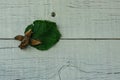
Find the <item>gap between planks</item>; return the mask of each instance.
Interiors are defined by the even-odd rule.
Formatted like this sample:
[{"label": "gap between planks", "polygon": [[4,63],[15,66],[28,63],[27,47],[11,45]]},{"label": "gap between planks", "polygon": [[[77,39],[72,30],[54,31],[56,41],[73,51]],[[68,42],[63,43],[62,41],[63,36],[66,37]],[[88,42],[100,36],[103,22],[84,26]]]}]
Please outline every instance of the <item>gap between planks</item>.
[{"label": "gap between planks", "polygon": [[[120,40],[120,38],[62,38],[59,40]],[[0,40],[16,40],[13,38],[0,38]]]},{"label": "gap between planks", "polygon": [[[69,40],[67,41],[74,40],[96,40],[94,41],[99,40],[107,40],[105,41],[110,40],[120,40],[120,38],[62,38],[59,40]],[[17,48],[19,47],[0,47],[0,49],[8,49]],[[16,40],[13,38],[0,38],[0,40]]]}]

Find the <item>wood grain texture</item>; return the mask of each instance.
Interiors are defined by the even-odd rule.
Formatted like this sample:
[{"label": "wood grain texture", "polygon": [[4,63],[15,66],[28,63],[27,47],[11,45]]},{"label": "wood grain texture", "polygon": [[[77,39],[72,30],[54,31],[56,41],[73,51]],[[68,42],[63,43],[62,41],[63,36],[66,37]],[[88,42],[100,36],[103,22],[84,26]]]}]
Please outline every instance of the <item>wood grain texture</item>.
[{"label": "wood grain texture", "polygon": [[0,24],[1,28],[0,30],[1,32],[0,37],[12,37],[12,38],[18,34],[19,34],[23,33],[25,28],[30,24],[32,24],[33,21],[37,19],[46,19],[44,18],[45,16],[45,1],[43,0],[33,0],[35,1],[31,0],[14,0],[8,1],[10,0],[3,1],[5,0],[0,0]]},{"label": "wood grain texture", "polygon": [[[119,54],[120,50],[119,49],[120,45],[119,43],[120,41],[69,41],[60,41],[57,45],[48,51],[39,51],[34,48],[30,47],[25,50],[20,50],[19,48],[5,49],[0,49],[0,79],[5,80],[13,80],[17,79],[26,80],[108,80],[119,80],[120,72],[120,64]],[[0,41],[0,47],[12,47],[16,46],[17,42],[18,41]]]},{"label": "wood grain texture", "polygon": [[[20,0],[10,0],[12,1],[6,0],[8,1],[1,0],[0,3],[0,11],[1,9],[0,16],[0,26],[2,27],[0,36],[3,37],[13,37],[18,34],[23,33],[23,31],[27,25],[31,24],[34,20],[39,19],[45,19],[49,20],[54,21],[58,24],[60,30],[63,35],[63,37],[67,37],[69,38],[74,37],[72,38],[91,37],[100,37],[98,38],[105,37],[120,37],[120,29],[119,24],[120,26],[120,19],[119,21],[120,15],[119,16],[120,12],[120,2],[117,0],[105,0],[107,1],[101,0],[58,0]],[[56,17],[51,17],[51,13],[54,12],[56,13]],[[10,33],[5,33],[8,32]]]},{"label": "wood grain texture", "polygon": [[[26,50],[22,50],[17,47],[20,42],[13,40],[0,40],[0,80],[119,80],[120,78],[120,48],[119,50],[120,45],[120,41],[110,40],[104,40],[100,41],[94,40],[76,40],[60,40],[60,42],[48,51],[41,51],[29,46]],[[120,0],[0,0],[0,38],[12,38],[19,34],[23,34],[25,27],[37,19],[45,19],[53,21],[57,23],[60,30],[62,34],[62,38],[120,38],[120,19],[119,21],[120,15],[119,16],[120,10]],[[56,16],[51,18],[51,12],[55,12]]]},{"label": "wood grain texture", "polygon": [[52,11],[56,12],[56,17],[54,19],[48,16],[50,20],[52,19],[57,22],[60,27],[61,30],[63,34],[63,37],[71,37],[75,38],[88,37],[100,37],[98,38],[105,37],[120,37],[120,26],[119,28],[120,22],[120,7],[119,3],[120,4],[119,0],[51,0],[53,1],[48,0],[51,5],[50,5],[49,9],[52,9],[47,12],[51,13],[49,12]]}]

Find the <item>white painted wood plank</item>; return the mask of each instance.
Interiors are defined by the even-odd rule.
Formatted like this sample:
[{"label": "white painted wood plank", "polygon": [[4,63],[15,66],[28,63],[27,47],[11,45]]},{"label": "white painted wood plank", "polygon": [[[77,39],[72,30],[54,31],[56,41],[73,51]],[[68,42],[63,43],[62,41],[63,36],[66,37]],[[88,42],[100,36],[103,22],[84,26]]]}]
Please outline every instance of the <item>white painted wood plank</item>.
[{"label": "white painted wood plank", "polygon": [[23,33],[25,28],[29,25],[32,24],[33,21],[37,19],[45,19],[45,15],[46,15],[44,10],[45,8],[45,1],[43,0],[0,0],[0,37],[13,37],[17,34]]},{"label": "white painted wood plank", "polygon": [[[65,37],[75,38],[82,37],[120,37],[120,26],[119,28],[120,22],[120,9],[120,2],[117,0],[0,0],[0,33],[0,37],[13,37],[18,34],[23,33],[27,25],[31,24],[34,20],[39,19],[49,19],[47,20],[55,21],[58,25],[61,32],[64,38]],[[56,14],[56,17],[52,18],[50,15],[53,10]]]},{"label": "white painted wood plank", "polygon": [[[0,49],[0,79],[3,80],[13,80],[17,79],[26,80],[119,80],[120,76],[120,58],[119,60],[120,53],[119,55],[120,49],[119,50],[120,45],[120,41],[60,41],[56,46],[47,51],[40,51],[35,49],[31,47],[29,47],[25,50],[20,50],[19,48],[5,49]],[[0,41],[0,47],[16,47],[19,42],[15,41]]]},{"label": "white painted wood plank", "polygon": [[[30,47],[25,50],[21,50],[15,47],[17,47],[19,43],[18,41],[4,41],[0,40],[0,80],[13,80],[17,79],[26,80],[119,80],[120,72],[120,61],[119,56],[120,48],[119,50],[120,45],[120,41],[60,41],[56,46],[52,48],[48,51],[39,51],[31,47]],[[31,24],[33,20],[38,19],[46,19],[54,21],[58,23],[61,33],[62,31],[63,37],[66,37],[76,38],[81,37],[119,37],[120,30],[119,15],[120,11],[119,10],[120,5],[119,7],[120,2],[117,0],[81,0],[26,0],[0,0],[0,38],[3,37],[13,37],[24,32],[23,30],[24,30],[27,25]],[[51,17],[50,14],[52,11],[56,12],[56,17],[54,18]]]},{"label": "white painted wood plank", "polygon": [[56,21],[60,27],[61,32],[62,30],[63,37],[71,37],[75,38],[82,37],[120,37],[120,5],[120,1],[118,0],[48,0],[50,4],[48,12],[49,14],[52,11],[56,12],[56,17],[54,18],[52,18],[48,16],[50,20],[53,19],[53,21]]}]

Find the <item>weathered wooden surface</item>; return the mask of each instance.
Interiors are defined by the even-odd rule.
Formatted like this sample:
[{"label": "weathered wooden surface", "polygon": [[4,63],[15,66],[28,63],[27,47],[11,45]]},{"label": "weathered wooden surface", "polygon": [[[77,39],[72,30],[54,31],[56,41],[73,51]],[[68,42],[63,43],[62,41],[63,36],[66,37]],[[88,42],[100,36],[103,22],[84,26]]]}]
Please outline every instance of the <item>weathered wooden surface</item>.
[{"label": "weathered wooden surface", "polygon": [[[30,47],[24,50],[21,50],[17,47],[20,42],[12,40],[0,40],[0,80],[18,80],[16,79],[25,80],[119,80],[120,78],[120,41],[110,40],[109,41],[105,40],[100,41],[90,40],[85,41],[83,40],[62,40],[54,47],[47,51],[39,51],[34,48]],[[58,24],[60,30],[64,38],[87,38],[85,37],[93,38],[91,37],[98,38],[120,38],[120,14],[119,16],[120,10],[120,0],[0,0],[0,38],[12,38],[18,34],[23,34],[25,27],[33,21],[37,19],[46,19],[54,21]],[[56,17],[51,17],[51,12],[56,12]]]}]

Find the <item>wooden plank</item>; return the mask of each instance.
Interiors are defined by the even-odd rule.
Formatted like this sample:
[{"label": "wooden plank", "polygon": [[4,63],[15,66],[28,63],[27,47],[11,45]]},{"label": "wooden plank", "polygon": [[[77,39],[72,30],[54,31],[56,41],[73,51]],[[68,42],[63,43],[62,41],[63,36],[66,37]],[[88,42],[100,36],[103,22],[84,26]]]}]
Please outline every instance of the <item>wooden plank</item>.
[{"label": "wooden plank", "polygon": [[28,25],[32,24],[33,21],[37,19],[45,19],[45,14],[46,16],[45,10],[45,6],[46,2],[43,0],[18,0],[20,1],[16,0],[10,0],[12,1],[6,0],[0,0],[0,37],[12,37],[12,39],[15,35],[20,34],[22,33],[23,35],[24,30]]},{"label": "wooden plank", "polygon": [[[20,79],[21,80],[119,80],[120,78],[120,61],[119,56],[120,48],[119,50],[120,45],[120,41],[113,41],[111,40],[107,41],[101,40],[103,41],[92,41],[86,40],[88,41],[80,40],[82,41],[76,40],[61,40],[56,46],[52,48],[48,51],[39,51],[34,48],[30,47],[24,50],[21,50],[17,47],[20,42],[19,41],[9,40],[0,40],[0,80],[16,80]],[[119,12],[120,2],[117,0],[81,0],[0,0],[0,38],[10,38],[22,33],[23,33],[26,26],[32,23],[33,20],[40,19],[46,19],[54,21],[58,24],[60,31],[62,32],[63,38],[73,38],[90,37],[90,38],[94,37],[99,38],[101,37],[106,38],[106,37],[113,38],[119,37],[120,29],[119,24],[120,26],[119,20],[120,14],[119,16],[120,10]],[[51,17],[50,15],[53,10],[56,14],[56,17]]]},{"label": "wooden plank", "polygon": [[[61,32],[64,38],[72,38],[91,37],[100,37],[98,38],[105,37],[120,37],[120,26],[119,28],[120,22],[120,9],[120,2],[117,0],[74,0],[22,0],[18,1],[14,0],[8,1],[10,0],[1,0],[0,3],[0,27],[1,25],[0,33],[1,31],[0,37],[14,37],[15,35],[23,33],[26,26],[32,23],[32,21],[36,20],[37,19],[47,19],[53,21],[55,21],[58,25]],[[51,17],[51,12],[55,12],[56,13],[56,17]]]},{"label": "wooden plank", "polygon": [[116,0],[52,0],[48,0],[50,5],[48,5],[49,7],[48,13],[50,13],[52,11],[56,13],[56,17],[54,18],[52,18],[48,16],[49,19],[57,22],[63,35],[63,37],[75,38],[88,37],[99,37],[97,38],[106,37],[120,37],[120,14],[120,1]]},{"label": "wooden plank", "polygon": [[35,49],[31,47],[28,47],[28,48],[24,50],[20,50],[19,48],[7,48],[2,49],[2,47],[16,47],[19,42],[11,40],[12,41],[0,41],[0,79],[3,80],[13,80],[17,79],[24,80],[119,80],[120,76],[120,58],[119,60],[120,53],[119,55],[120,49],[119,50],[120,45],[120,41],[74,41],[61,41],[54,47],[47,51],[40,51]]}]

